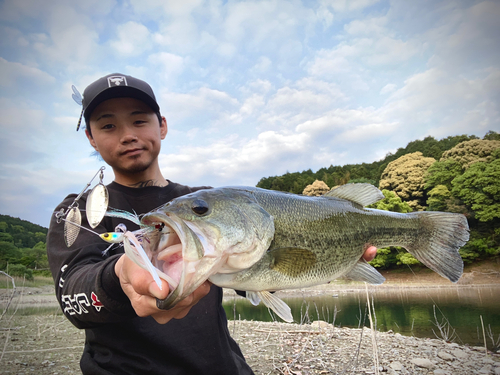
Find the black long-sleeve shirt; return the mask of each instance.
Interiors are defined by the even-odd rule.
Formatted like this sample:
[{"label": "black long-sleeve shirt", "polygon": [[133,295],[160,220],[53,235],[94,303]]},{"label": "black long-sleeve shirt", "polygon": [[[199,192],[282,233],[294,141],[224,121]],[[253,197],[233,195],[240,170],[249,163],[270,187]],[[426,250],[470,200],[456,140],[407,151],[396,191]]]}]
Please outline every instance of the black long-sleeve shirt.
[{"label": "black long-sleeve shirt", "polygon": [[[56,288],[56,294],[65,315],[76,327],[85,329],[86,335],[84,351],[80,363],[83,374],[253,374],[236,343],[229,335],[226,316],[222,304],[222,289],[213,285],[209,293],[196,304],[185,318],[179,320],[173,319],[163,326],[150,317],[142,318],[137,316],[124,292],[114,271],[115,263],[123,252],[123,247],[116,246],[103,257],[102,253],[109,245],[96,235],[85,230],[81,230],[74,244],[68,248],[64,241],[64,222],[58,223],[53,215],[48,233],[47,246],[49,261]],[[107,186],[109,193],[109,207],[139,214],[146,213],[175,198],[203,188],[192,188],[171,182],[165,187],[129,188],[113,182]],[[123,219],[106,217],[94,231],[98,233],[113,232],[119,223],[125,224],[130,231],[138,229],[134,224]],[[55,210],[66,209],[76,199],[76,194],[68,196]],[[88,227],[84,211],[87,194],[78,201],[82,214],[82,225]]]}]

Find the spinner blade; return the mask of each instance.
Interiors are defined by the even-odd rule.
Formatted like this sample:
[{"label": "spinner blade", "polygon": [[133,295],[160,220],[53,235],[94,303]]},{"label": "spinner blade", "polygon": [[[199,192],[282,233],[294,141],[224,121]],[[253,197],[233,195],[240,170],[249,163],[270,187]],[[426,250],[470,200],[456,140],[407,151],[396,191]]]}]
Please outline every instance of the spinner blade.
[{"label": "spinner blade", "polygon": [[64,237],[67,247],[70,247],[75,241],[78,236],[80,230],[81,220],[81,215],[80,211],[78,207],[73,207],[68,213],[64,225]]}]

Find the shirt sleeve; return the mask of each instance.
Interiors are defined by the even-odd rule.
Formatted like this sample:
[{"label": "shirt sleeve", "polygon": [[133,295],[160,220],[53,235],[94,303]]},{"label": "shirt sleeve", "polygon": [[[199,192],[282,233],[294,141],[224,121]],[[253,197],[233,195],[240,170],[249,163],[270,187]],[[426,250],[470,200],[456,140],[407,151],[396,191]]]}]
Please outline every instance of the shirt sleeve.
[{"label": "shirt sleeve", "polygon": [[[105,218],[101,224],[91,232],[82,228],[73,244],[67,248],[64,238],[64,221],[59,222],[53,213],[49,228],[47,240],[47,250],[49,263],[55,284],[56,296],[66,317],[78,328],[91,328],[101,324],[127,320],[137,316],[131,305],[130,301],[121,288],[119,280],[114,271],[115,264],[123,251],[122,248],[112,251],[110,255],[103,255],[103,251],[110,246],[94,232],[101,233],[115,231],[110,226],[111,221]],[[76,195],[69,195],[56,209],[55,213],[62,209],[66,210],[73,201]],[[82,226],[89,229],[84,210],[82,210]],[[83,196],[79,202],[81,208],[86,203]]]}]

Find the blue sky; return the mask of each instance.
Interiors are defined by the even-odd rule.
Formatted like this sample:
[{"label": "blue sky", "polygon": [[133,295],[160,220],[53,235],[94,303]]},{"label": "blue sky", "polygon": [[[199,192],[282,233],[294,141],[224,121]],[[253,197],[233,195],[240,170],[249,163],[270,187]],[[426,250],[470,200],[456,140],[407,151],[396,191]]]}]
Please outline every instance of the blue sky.
[{"label": "blue sky", "polygon": [[[379,160],[410,141],[431,135],[438,139],[457,134],[474,134],[481,137],[489,130],[500,131],[500,1],[412,1],[338,0],[310,1],[277,0],[271,1],[135,0],[121,1],[105,0],[67,1],[9,0],[0,2],[0,212],[47,226],[54,207],[70,192],[79,193],[103,163],[94,157],[83,131],[75,131],[81,109],[71,98],[73,83],[81,92],[96,78],[115,72],[133,75],[149,82],[155,91],[163,115],[167,118],[169,132],[163,144],[159,162],[165,178],[188,185],[256,185],[260,178],[301,170]],[[113,180],[111,168],[106,168],[105,182]]]}]

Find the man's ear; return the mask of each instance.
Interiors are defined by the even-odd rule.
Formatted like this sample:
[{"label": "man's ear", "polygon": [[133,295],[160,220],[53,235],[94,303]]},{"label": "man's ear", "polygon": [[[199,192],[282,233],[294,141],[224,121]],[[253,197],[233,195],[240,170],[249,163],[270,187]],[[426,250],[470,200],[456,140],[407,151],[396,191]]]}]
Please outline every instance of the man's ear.
[{"label": "man's ear", "polygon": [[161,116],[162,120],[160,125],[160,129],[161,139],[163,140],[166,136],[168,132],[168,128],[166,119],[163,115],[162,118]]},{"label": "man's ear", "polygon": [[86,128],[85,133],[86,135],[89,141],[89,142],[94,149],[98,152],[99,152],[99,151],[95,142],[93,138],[90,133],[89,133],[87,129]]}]

